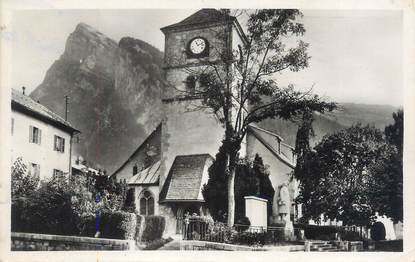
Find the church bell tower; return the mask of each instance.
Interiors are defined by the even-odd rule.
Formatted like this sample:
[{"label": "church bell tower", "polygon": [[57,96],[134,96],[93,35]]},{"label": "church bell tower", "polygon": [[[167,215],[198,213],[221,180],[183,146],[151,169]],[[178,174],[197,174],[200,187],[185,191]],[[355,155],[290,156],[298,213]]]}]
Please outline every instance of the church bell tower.
[{"label": "church bell tower", "polygon": [[161,28],[165,36],[164,67],[167,86],[163,92],[162,153],[162,166],[160,178],[160,185],[162,185],[176,155],[203,154],[209,154],[214,157],[218,151],[224,134],[224,129],[212,113],[204,110],[195,110],[200,103],[200,99],[187,96],[182,94],[190,94],[200,87],[199,77],[206,70],[211,70],[212,66],[223,62],[220,56],[226,51],[238,50],[238,45],[246,44],[246,38],[236,18],[230,15],[228,11],[213,9],[201,9],[192,15],[177,23]]}]

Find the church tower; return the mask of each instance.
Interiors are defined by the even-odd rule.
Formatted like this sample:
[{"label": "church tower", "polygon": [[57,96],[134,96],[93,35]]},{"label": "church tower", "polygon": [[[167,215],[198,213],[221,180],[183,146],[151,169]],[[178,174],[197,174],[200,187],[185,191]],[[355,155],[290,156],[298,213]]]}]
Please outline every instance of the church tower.
[{"label": "church tower", "polygon": [[[167,86],[163,93],[162,156],[165,163],[164,169],[168,171],[175,155],[203,154],[207,153],[214,157],[217,152],[223,138],[224,130],[213,114],[204,110],[197,110],[201,100],[189,98],[188,94],[200,86],[199,77],[205,70],[210,70],[212,64],[221,63],[220,55],[224,53],[225,49],[231,52],[238,49],[238,45],[244,44],[246,40],[245,36],[236,18],[228,14],[228,12],[214,9],[202,9],[178,23],[160,29],[165,35],[165,51],[164,67]],[[161,178],[161,185],[164,179],[162,171]]]},{"label": "church tower", "polygon": [[[220,56],[227,51],[238,50],[238,45],[246,44],[246,38],[236,18],[232,16],[226,11],[211,9],[202,9],[185,19],[175,24],[160,28],[165,36],[164,67],[167,86],[163,92],[163,113],[161,143],[160,188],[161,195],[160,208],[161,213],[177,216],[177,204],[167,203],[166,196],[166,191],[173,190],[168,186],[170,174],[175,168],[174,163],[178,156],[194,156],[209,155],[211,159],[217,153],[224,135],[224,129],[213,114],[206,110],[200,109],[201,100],[191,96],[192,92],[196,92],[200,86],[200,77],[205,70],[212,70],[213,66],[223,63]],[[185,188],[191,182],[183,182],[187,185],[180,185]],[[178,199],[179,202],[190,201],[185,199]],[[205,175],[202,180],[208,180]],[[208,181],[198,181],[202,184]],[[185,164],[191,166],[193,162]]]}]

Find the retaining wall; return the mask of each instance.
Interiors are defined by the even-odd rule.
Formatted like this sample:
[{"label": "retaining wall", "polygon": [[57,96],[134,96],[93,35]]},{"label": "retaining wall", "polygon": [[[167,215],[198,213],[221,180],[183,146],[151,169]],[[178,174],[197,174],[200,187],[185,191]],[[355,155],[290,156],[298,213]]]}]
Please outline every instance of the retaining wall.
[{"label": "retaining wall", "polygon": [[104,239],[87,237],[52,235],[29,233],[11,232],[11,251],[57,251],[80,250],[132,250],[136,249],[135,240]]}]

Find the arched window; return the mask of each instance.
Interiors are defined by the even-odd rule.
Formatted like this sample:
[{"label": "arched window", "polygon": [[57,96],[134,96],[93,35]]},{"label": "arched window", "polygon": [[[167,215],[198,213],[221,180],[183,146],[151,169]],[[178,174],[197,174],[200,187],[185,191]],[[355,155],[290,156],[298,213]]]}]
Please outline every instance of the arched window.
[{"label": "arched window", "polygon": [[148,192],[147,190],[143,192],[140,199],[140,214],[143,215],[147,216],[155,214],[154,213],[154,199],[152,195],[149,191]]},{"label": "arched window", "polygon": [[196,78],[193,76],[191,75],[187,77],[185,82],[186,86],[186,91],[192,93],[196,92],[195,91],[196,85]]}]

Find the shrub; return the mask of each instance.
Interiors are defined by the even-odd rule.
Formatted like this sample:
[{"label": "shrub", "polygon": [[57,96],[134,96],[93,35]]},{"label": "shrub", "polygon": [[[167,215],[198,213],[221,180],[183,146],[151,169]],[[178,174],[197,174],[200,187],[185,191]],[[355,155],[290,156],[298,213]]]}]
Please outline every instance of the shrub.
[{"label": "shrub", "polygon": [[77,227],[77,220],[76,216],[73,212],[72,205],[72,196],[67,184],[51,180],[53,181],[43,182],[38,189],[28,196],[24,203],[20,211],[21,218],[25,221],[25,225],[22,231],[26,232],[63,235],[78,235],[79,231]]},{"label": "shrub", "polygon": [[137,242],[141,241],[140,237],[140,233],[143,233],[139,231],[142,229],[141,228],[141,224],[144,223],[144,217],[142,215],[136,214],[136,230],[135,239]]},{"label": "shrub", "polygon": [[286,240],[285,237],[285,232],[283,228],[277,228],[279,229],[272,230],[268,230],[265,234],[265,242],[268,243],[274,243],[281,242]]},{"label": "shrub", "polygon": [[351,241],[357,241],[362,240],[361,236],[360,236],[359,232],[349,231],[342,231],[344,232],[340,232],[340,237],[342,240]]},{"label": "shrub", "polygon": [[[81,228],[80,235],[90,237],[94,237],[97,231],[99,231],[99,219],[98,219],[94,216],[83,217],[83,227]],[[98,226],[97,224],[98,221]]]},{"label": "shrub", "polygon": [[136,235],[136,231],[137,219],[135,214],[122,211],[113,211],[115,212],[102,211],[100,217],[100,227],[101,237],[105,238],[122,239],[134,239]]},{"label": "shrub", "polygon": [[146,216],[144,222],[144,228],[142,236],[142,241],[153,241],[161,238],[164,230],[165,228],[165,218],[162,216]]},{"label": "shrub", "polygon": [[247,245],[251,246],[254,245],[259,245],[261,246],[265,244],[265,233],[261,233],[253,232],[245,231],[247,232],[242,232],[238,233],[233,236],[232,242],[236,244]]},{"label": "shrub", "polygon": [[297,228],[304,229],[304,234],[307,239],[311,239],[330,240],[335,239],[335,235],[337,232],[337,228],[334,226],[330,226],[310,225],[301,225],[300,224],[296,225]]},{"label": "shrub", "polygon": [[251,225],[250,221],[248,217],[244,216],[244,217],[239,218],[236,222],[235,228],[236,226],[237,231],[243,231],[247,230],[250,226]]},{"label": "shrub", "polygon": [[383,223],[378,221],[373,224],[371,228],[371,239],[377,241],[381,240],[385,240],[386,233],[385,228],[383,224]]}]

